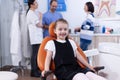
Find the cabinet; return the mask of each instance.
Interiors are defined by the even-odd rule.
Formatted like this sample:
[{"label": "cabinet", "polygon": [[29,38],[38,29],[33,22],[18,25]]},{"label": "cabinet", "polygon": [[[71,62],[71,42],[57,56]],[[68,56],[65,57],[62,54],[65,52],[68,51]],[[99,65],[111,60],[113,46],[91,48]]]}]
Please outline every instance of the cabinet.
[{"label": "cabinet", "polygon": [[120,43],[120,34],[94,34],[93,41],[92,39],[92,44],[91,44],[93,48],[97,48],[99,43],[102,42],[109,42]]},{"label": "cabinet", "polygon": [[80,43],[80,33],[75,33],[77,34],[70,34],[70,36],[74,41],[75,39],[75,43],[76,41],[79,45]]}]

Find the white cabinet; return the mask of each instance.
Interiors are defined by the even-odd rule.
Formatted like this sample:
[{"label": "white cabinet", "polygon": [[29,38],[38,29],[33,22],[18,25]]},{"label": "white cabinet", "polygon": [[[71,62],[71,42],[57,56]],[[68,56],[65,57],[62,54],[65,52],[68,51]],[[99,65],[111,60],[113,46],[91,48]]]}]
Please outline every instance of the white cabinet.
[{"label": "white cabinet", "polygon": [[75,39],[75,43],[76,41],[79,45],[80,43],[80,33],[76,33],[78,34],[70,34],[70,36],[74,41]]},{"label": "white cabinet", "polygon": [[92,39],[92,44],[91,44],[93,48],[98,48],[98,44],[101,42],[109,42],[120,43],[120,34],[94,34],[93,41]]},{"label": "white cabinet", "polygon": [[105,69],[101,71],[106,74],[107,74],[106,78],[109,80],[120,80],[120,70],[119,72],[120,64],[120,45],[118,43],[108,42],[103,42],[98,45],[99,55],[97,56],[95,56],[94,60],[95,64],[93,65],[98,66],[102,66],[100,65],[105,66]]}]

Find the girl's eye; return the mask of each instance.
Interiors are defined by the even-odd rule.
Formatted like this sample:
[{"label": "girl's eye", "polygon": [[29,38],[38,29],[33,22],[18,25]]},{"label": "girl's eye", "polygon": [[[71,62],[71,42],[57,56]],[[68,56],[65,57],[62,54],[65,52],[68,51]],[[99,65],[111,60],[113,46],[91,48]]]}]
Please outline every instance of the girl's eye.
[{"label": "girl's eye", "polygon": [[67,29],[68,28],[63,29],[66,31]]},{"label": "girl's eye", "polygon": [[67,28],[61,28],[57,29],[60,31],[65,30],[63,31],[67,31]]},{"label": "girl's eye", "polygon": [[59,28],[59,31],[63,30],[61,29],[63,28]]}]

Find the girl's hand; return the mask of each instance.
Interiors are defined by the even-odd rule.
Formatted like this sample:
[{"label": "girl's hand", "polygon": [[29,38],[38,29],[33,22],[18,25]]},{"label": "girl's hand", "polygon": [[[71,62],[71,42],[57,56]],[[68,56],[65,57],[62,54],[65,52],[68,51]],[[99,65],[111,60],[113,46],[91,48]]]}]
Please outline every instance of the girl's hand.
[{"label": "girl's hand", "polygon": [[93,67],[89,68],[94,72],[96,72],[96,71]]},{"label": "girl's hand", "polygon": [[42,71],[41,75],[43,76],[41,77],[45,77],[45,75],[46,71],[44,71],[46,70]]},{"label": "girl's hand", "polygon": [[41,75],[43,76],[41,77],[46,77],[50,75],[50,74],[54,74],[53,73],[52,71],[44,71],[46,70],[42,71]]}]

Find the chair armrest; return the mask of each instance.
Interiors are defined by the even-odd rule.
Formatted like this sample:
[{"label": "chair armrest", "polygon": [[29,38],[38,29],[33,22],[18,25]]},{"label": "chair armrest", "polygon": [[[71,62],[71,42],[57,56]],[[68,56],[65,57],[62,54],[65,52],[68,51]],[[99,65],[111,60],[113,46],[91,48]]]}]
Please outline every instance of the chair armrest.
[{"label": "chair armrest", "polygon": [[97,72],[105,68],[104,66],[96,66],[98,67],[94,67],[94,68],[96,71]]},{"label": "chair armrest", "polygon": [[85,55],[88,57],[90,57],[95,56],[100,54],[98,50],[99,49],[90,49],[92,50],[88,50],[84,51]]}]

